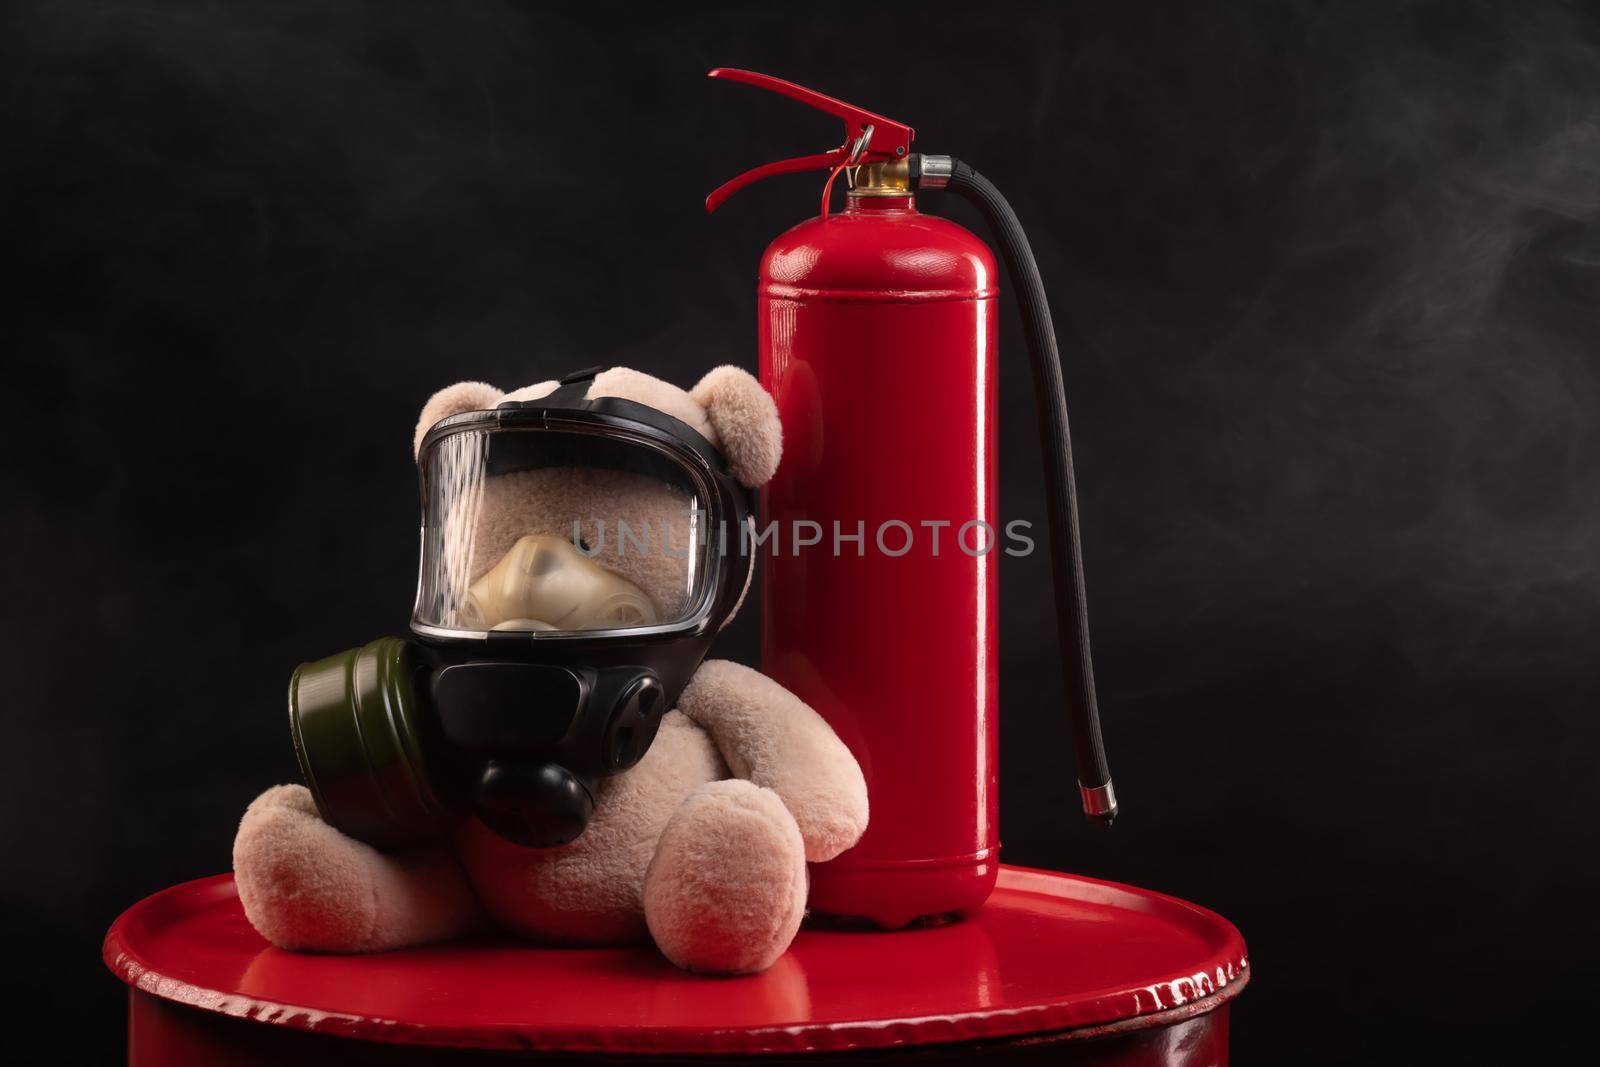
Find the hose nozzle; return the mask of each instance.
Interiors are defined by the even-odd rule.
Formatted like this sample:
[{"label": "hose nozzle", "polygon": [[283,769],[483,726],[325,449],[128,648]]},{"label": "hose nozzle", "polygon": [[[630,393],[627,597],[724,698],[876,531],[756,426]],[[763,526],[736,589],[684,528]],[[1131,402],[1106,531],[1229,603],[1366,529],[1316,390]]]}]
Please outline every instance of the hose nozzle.
[{"label": "hose nozzle", "polygon": [[1085,816],[1096,825],[1108,828],[1115,820],[1118,809],[1113,783],[1108,779],[1102,786],[1090,787],[1079,784],[1081,802]]}]

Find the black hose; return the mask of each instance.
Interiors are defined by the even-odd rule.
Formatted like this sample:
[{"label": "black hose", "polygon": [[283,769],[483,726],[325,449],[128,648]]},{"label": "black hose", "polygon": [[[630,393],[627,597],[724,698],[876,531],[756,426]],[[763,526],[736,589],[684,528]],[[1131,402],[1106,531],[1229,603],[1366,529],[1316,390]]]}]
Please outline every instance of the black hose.
[{"label": "black hose", "polygon": [[[947,188],[973,204],[981,212],[993,233],[1017,293],[1032,370],[1037,412],[1047,468],[1046,491],[1057,617],[1061,635],[1063,677],[1077,763],[1077,774],[1086,815],[1108,824],[1117,812],[1102,736],[1092,664],[1078,508],[1067,407],[1060,358],[1046,294],[1029,242],[1012,208],[996,187],[968,164],[951,159]],[[913,161],[914,175],[922,176],[921,160]]]}]

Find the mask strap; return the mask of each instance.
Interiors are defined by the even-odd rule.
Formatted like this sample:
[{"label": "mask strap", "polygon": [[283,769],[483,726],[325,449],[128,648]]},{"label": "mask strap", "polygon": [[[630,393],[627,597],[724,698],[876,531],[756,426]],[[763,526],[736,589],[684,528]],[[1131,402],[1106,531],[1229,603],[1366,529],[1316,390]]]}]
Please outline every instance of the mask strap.
[{"label": "mask strap", "polygon": [[584,403],[595,378],[605,368],[594,366],[568,374],[559,380],[557,388],[545,396],[522,403],[530,407],[549,407],[553,408],[578,407]]}]

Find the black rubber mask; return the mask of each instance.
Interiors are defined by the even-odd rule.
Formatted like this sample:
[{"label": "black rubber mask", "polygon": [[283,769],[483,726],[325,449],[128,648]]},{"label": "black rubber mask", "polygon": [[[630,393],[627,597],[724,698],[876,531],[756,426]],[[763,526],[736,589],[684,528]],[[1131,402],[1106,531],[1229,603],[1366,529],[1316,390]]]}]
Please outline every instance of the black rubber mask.
[{"label": "black rubber mask", "polygon": [[749,500],[708,441],[682,422],[652,408],[616,398],[583,399],[594,373],[583,371],[543,398],[450,417],[429,430],[418,453],[423,513],[421,566],[410,640],[389,637],[297,669],[289,686],[291,719],[301,768],[326,822],[377,847],[394,848],[444,835],[470,812],[506,839],[532,848],[565,844],[580,835],[592,814],[599,777],[635,766],[745,591],[754,565],[748,541]]}]

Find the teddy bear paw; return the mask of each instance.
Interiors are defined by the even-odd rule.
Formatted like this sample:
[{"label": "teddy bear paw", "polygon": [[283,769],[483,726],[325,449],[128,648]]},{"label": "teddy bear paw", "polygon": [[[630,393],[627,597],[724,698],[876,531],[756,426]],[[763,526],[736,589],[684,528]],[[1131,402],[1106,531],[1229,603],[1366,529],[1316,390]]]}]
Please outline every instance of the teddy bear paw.
[{"label": "teddy bear paw", "polygon": [[725,780],[700,787],[676,810],[661,836],[645,878],[643,894],[646,922],[659,949],[676,965],[692,971],[723,974],[753,973],[766,969],[789,947],[804,915],[807,886],[804,845],[796,822],[775,792],[742,780]]},{"label": "teddy bear paw", "polygon": [[302,786],[278,786],[268,790],[248,807],[236,836],[233,851],[235,882],[246,916],[258,932],[282,949],[342,952],[359,951],[368,946],[377,921],[377,902],[370,867],[375,855],[370,847],[350,838],[323,822],[308,791]]}]

